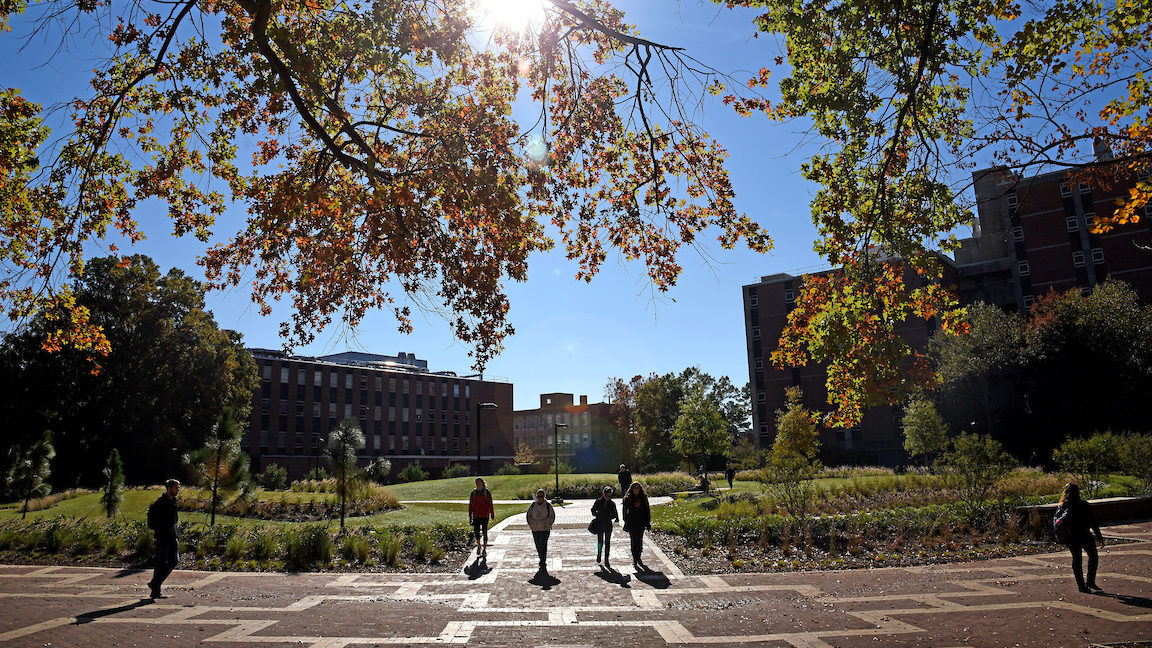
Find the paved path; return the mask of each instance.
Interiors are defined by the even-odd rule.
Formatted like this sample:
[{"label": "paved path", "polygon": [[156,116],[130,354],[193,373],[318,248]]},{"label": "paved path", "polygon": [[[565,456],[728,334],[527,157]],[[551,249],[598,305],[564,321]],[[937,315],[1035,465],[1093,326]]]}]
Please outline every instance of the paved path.
[{"label": "paved path", "polygon": [[1107,536],[1133,538],[1137,543],[1110,545],[1102,551],[1099,581],[1107,595],[1076,593],[1064,553],[929,567],[772,574],[685,576],[649,542],[643,559],[655,572],[637,575],[628,566],[626,535],[616,533],[613,554],[618,573],[596,567],[594,539],[581,528],[589,517],[584,505],[561,511],[561,527],[553,532],[547,577],[537,573],[534,547],[519,515],[494,528],[486,564],[473,556],[457,574],[269,574],[177,571],[169,580],[166,600],[143,600],[148,573],[77,567],[0,566],[0,645],[65,647],[136,646],[302,646],[316,648],[454,643],[482,646],[575,648],[589,646],[661,647],[694,644],[780,648],[1017,646],[1056,647],[1152,638],[1152,523],[1109,527]]}]

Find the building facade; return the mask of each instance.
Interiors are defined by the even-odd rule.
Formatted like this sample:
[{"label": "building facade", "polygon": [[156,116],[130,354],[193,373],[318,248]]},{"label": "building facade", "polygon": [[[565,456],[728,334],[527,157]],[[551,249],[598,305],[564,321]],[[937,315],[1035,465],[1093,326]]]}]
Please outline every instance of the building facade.
[{"label": "building facade", "polygon": [[602,403],[589,404],[587,396],[581,395],[577,405],[572,394],[552,393],[540,395],[540,408],[529,410],[517,410],[514,414],[514,435],[516,446],[526,443],[540,463],[550,464],[555,458],[574,467],[577,472],[614,472],[623,460],[623,440],[612,420],[610,404]]},{"label": "building facade", "polygon": [[[954,258],[941,257],[945,283],[954,287],[962,305],[983,301],[1013,312],[1026,312],[1041,295],[1078,288],[1085,293],[1109,277],[1129,283],[1144,302],[1152,302],[1152,208],[1145,208],[1140,223],[1118,226],[1108,233],[1091,233],[1095,216],[1111,216],[1117,198],[1126,197],[1138,179],[1147,179],[1147,174],[1096,187],[1070,182],[1065,171],[1024,178],[997,167],[973,173],[977,210],[972,237],[962,240]],[[777,369],[769,362],[800,288],[802,277],[775,273],[743,288],[749,376],[752,387],[754,435],[757,447],[769,447],[775,438],[775,412],[784,407],[786,387],[802,387],[805,406],[815,410],[827,410],[826,367],[813,363],[801,368]],[[898,408],[884,406],[868,410],[856,428],[823,430],[821,440],[832,461],[897,465],[905,463],[899,423],[902,413]],[[906,321],[898,332],[913,349],[924,352],[936,322]],[[918,281],[914,276],[906,275],[906,282]]]},{"label": "building facade", "polygon": [[323,454],[329,432],[344,419],[357,420],[366,440],[359,454],[361,466],[380,457],[391,460],[393,476],[408,464],[417,464],[434,474],[454,463],[465,463],[484,474],[513,457],[512,418],[513,388],[510,383],[428,370],[427,362],[405,353],[394,356],[349,352],[320,357],[291,356],[275,350],[251,349],[261,380],[260,390],[254,394],[251,415],[243,435],[243,449],[250,455],[254,472],[274,463],[286,468],[290,479],[299,479],[315,466],[324,466]]}]

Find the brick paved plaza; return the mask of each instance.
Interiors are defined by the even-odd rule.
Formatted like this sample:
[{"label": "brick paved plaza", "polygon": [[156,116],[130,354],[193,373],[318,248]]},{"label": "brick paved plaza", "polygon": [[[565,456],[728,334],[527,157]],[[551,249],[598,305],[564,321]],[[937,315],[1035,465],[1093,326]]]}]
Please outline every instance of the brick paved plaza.
[{"label": "brick paved plaza", "polygon": [[595,565],[595,539],[583,529],[588,505],[579,504],[564,511],[552,538],[548,577],[537,573],[534,545],[521,517],[510,518],[494,529],[486,566],[474,557],[456,574],[283,574],[176,571],[166,585],[167,598],[154,601],[145,598],[148,572],[78,567],[0,566],[0,644],[31,647],[257,645],[321,648],[451,643],[482,646],[553,647],[705,644],[773,647],[924,646],[943,648],[966,646],[1077,646],[1152,638],[1152,523],[1107,527],[1106,537],[1137,540],[1127,544],[1110,544],[1101,552],[1101,596],[1077,593],[1064,553],[928,567],[773,574],[686,576],[649,542],[644,559],[654,573],[637,575],[631,568],[626,535],[618,531],[613,541],[613,574]]}]

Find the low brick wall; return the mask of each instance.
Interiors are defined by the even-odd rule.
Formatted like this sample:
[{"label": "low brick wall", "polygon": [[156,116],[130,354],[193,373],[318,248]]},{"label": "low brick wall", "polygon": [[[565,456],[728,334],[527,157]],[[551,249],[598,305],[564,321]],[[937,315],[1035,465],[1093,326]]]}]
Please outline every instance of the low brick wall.
[{"label": "low brick wall", "polygon": [[[1134,497],[1117,497],[1089,500],[1098,523],[1103,524],[1110,522],[1127,521],[1146,521],[1152,518],[1152,495]],[[1035,512],[1043,518],[1051,522],[1058,504],[1053,503],[1039,505],[1015,507],[1022,520],[1026,520]]]}]

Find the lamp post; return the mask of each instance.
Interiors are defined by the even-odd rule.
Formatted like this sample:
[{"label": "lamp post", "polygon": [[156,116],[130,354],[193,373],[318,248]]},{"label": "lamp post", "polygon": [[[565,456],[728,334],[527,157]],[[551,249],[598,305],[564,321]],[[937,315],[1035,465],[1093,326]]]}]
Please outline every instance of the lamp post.
[{"label": "lamp post", "polygon": [[314,455],[315,459],[314,466],[314,473],[318,471],[318,465],[319,457],[321,453],[321,447],[326,443],[326,439],[322,437],[316,437],[314,444]]},{"label": "lamp post", "polygon": [[481,459],[482,445],[480,421],[480,413],[482,409],[494,409],[499,406],[492,402],[478,402],[476,404],[476,412],[475,423],[477,450],[476,467],[476,476],[481,475]]},{"label": "lamp post", "polygon": [[562,427],[567,428],[569,424],[556,422],[558,423],[554,423],[554,461],[555,483],[555,497],[559,497],[558,462],[558,429]]}]

